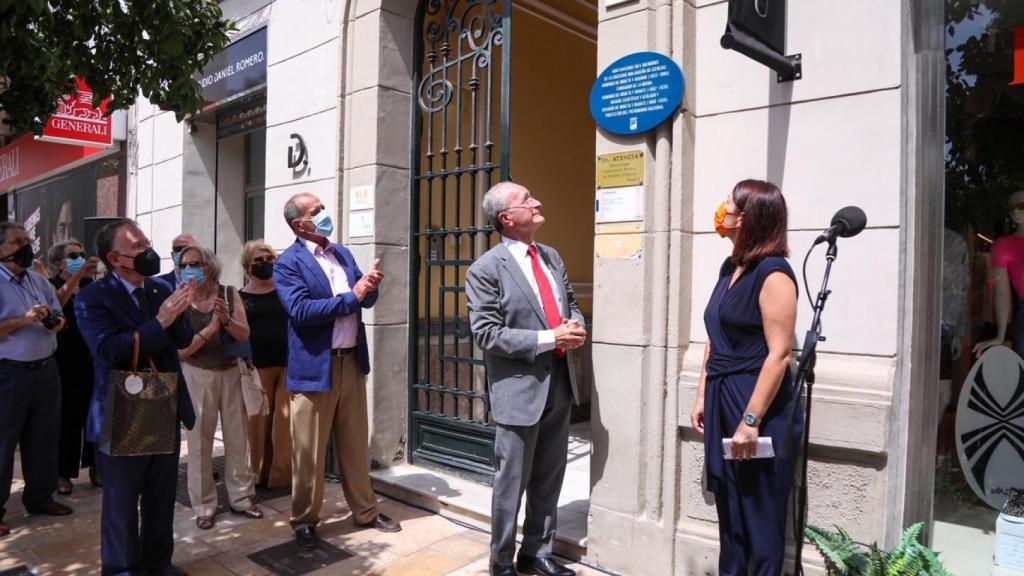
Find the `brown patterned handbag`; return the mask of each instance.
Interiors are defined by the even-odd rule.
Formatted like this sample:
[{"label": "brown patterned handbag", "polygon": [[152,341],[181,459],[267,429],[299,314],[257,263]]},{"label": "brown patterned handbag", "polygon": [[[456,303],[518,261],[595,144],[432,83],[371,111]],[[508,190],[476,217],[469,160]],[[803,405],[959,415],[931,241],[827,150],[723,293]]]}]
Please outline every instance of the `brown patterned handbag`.
[{"label": "brown patterned handbag", "polygon": [[99,447],[101,451],[112,456],[137,456],[174,453],[179,444],[177,402],[178,372],[159,372],[151,357],[147,359],[149,368],[142,371],[138,369],[140,350],[140,334],[134,333],[134,347],[130,371],[111,370],[111,381],[104,410]]}]

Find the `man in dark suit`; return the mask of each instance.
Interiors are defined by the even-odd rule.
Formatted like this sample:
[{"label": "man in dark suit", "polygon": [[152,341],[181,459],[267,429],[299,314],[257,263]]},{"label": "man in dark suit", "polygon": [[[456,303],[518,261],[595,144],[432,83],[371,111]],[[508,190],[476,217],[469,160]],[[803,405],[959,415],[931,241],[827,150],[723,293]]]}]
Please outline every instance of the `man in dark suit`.
[{"label": "man in dark suit", "polygon": [[[497,466],[492,494],[491,575],[516,576],[517,572],[547,576],[572,576],[576,573],[551,559],[557,520],[557,505],[566,465],[571,403],[577,396],[571,351],[583,345],[586,338],[583,315],[577,305],[563,262],[555,249],[534,242],[534,233],[544,222],[540,204],[524,186],[502,181],[486,192],[481,205],[486,219],[502,236],[502,241],[473,263],[467,273],[466,284],[470,321],[475,340],[482,349],[487,373],[491,413],[496,425],[495,451]],[[512,563],[515,550],[516,521],[525,489],[527,502],[522,544],[515,567]]]},{"label": "man in dark suit", "polygon": [[292,471],[292,524],[298,545],[306,550],[317,547],[316,526],[320,520],[324,483],[326,448],[333,427],[336,458],[340,468],[343,490],[356,524],[395,533],[402,528],[399,523],[378,511],[369,475],[367,404],[365,378],[370,370],[367,341],[360,310],[372,307],[377,299],[377,289],[383,277],[378,259],[367,274],[362,273],[349,249],[328,239],[334,232],[332,219],[322,203],[315,195],[303,193],[289,198],[284,207],[285,220],[296,235],[296,240],[277,260],[274,271],[278,294],[289,316],[288,334],[289,346],[286,386],[291,393]]},{"label": "man in dark suit", "polygon": [[[141,354],[152,358],[160,372],[180,372],[177,350],[188,346],[194,336],[179,318],[193,301],[192,283],[180,285],[173,293],[164,281],[148,278],[159,272],[160,260],[146,236],[133,221],[125,219],[107,224],[98,231],[95,240],[97,254],[112,272],[80,292],[74,307],[80,330],[93,356],[95,368],[95,387],[88,418],[87,439],[99,445],[106,401],[111,382],[111,371],[130,369],[135,333],[139,333]],[[104,484],[101,523],[102,574],[149,575],[175,575],[184,573],[170,563],[173,553],[173,516],[178,474],[178,443],[173,454],[145,456],[116,457],[97,450],[96,459]],[[185,382],[178,376],[178,418],[188,429],[194,425],[195,415]]]},{"label": "man in dark suit", "polygon": [[194,236],[187,234],[181,234],[172,239],[172,269],[170,272],[157,276],[161,279],[168,283],[172,289],[176,289],[179,281],[179,271],[180,257],[181,253],[186,247],[199,245]]}]

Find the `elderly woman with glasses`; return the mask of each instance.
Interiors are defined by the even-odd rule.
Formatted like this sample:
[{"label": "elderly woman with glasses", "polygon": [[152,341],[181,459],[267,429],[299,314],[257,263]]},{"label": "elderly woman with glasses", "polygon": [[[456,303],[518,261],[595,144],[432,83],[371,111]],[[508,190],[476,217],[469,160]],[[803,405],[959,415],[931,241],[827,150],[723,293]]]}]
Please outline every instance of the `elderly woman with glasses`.
[{"label": "elderly woman with glasses", "polygon": [[204,247],[190,246],[182,250],[179,262],[179,275],[182,283],[194,282],[194,301],[186,315],[194,333],[191,345],[179,351],[181,366],[196,412],[196,425],[187,434],[188,458],[188,491],[198,527],[205,530],[213,527],[217,501],[212,466],[213,441],[219,414],[225,452],[224,476],[231,512],[250,518],[263,518],[263,513],[255,504],[254,477],[247,458],[247,423],[244,410],[240,375],[235,358],[227,354],[224,340],[247,341],[250,335],[245,308],[236,289],[219,284],[221,265],[212,251]]},{"label": "elderly woman with glasses", "polygon": [[242,267],[250,282],[240,292],[251,328],[252,361],[259,374],[270,409],[270,414],[249,416],[250,460],[257,484],[273,487],[288,486],[291,482],[291,441],[289,412],[290,398],[285,386],[288,351],[287,331],[288,315],[278,296],[273,273],[277,256],[272,247],[261,240],[256,240],[245,243],[241,256]]},{"label": "elderly woman with glasses", "polygon": [[93,392],[94,378],[92,358],[79,330],[74,311],[75,298],[79,291],[93,281],[99,259],[95,257],[88,258],[81,243],[74,238],[54,244],[49,250],[48,258],[56,272],[50,279],[57,292],[67,324],[57,335],[58,346],[55,356],[61,381],[61,415],[58,464],[58,494],[69,495],[73,489],[72,479],[77,478],[81,468],[88,467],[90,481],[95,486],[100,486],[94,460],[94,445],[84,439],[86,419]]}]

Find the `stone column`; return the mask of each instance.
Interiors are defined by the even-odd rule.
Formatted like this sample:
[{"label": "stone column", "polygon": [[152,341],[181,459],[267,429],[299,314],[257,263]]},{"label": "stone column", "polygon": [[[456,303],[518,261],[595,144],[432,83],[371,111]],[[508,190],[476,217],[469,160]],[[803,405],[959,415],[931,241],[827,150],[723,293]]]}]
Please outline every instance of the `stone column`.
[{"label": "stone column", "polygon": [[[361,266],[368,268],[376,257],[381,260],[385,278],[377,305],[364,314],[370,346],[371,372],[369,379],[371,442],[370,451],[373,467],[405,463],[408,426],[409,272],[409,220],[411,93],[414,2],[406,0],[349,2],[346,11],[343,100],[342,182],[339,201],[340,228]],[[353,211],[351,204],[352,189],[373,190],[373,209]],[[356,235],[349,225],[353,218],[365,218],[372,222],[372,233]]]},{"label": "stone column", "polygon": [[[595,235],[593,349],[595,378],[593,422],[592,492],[587,556],[596,563],[622,573],[653,576],[667,573],[673,561],[679,450],[677,439],[677,380],[683,348],[688,344],[689,236],[683,225],[689,222],[689,194],[692,171],[685,168],[684,150],[690,150],[690,130],[683,114],[675,114],[656,129],[642,135],[625,137],[597,131],[597,154],[629,150],[643,151],[645,159],[643,222],[596,225]],[[627,53],[654,51],[669,55],[682,66],[684,17],[691,9],[683,2],[649,1],[600,9],[598,72]]]}]

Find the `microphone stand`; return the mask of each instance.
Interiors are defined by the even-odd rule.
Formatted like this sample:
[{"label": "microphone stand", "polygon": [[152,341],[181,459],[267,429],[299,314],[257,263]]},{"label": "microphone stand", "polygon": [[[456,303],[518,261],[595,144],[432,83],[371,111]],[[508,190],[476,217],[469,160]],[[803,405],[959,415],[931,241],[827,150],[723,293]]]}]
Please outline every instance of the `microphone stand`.
[{"label": "microphone stand", "polygon": [[802,351],[799,359],[794,385],[796,394],[794,400],[798,401],[806,386],[805,418],[801,450],[800,480],[795,521],[795,557],[794,576],[803,575],[802,556],[808,499],[807,482],[807,469],[813,385],[815,381],[814,370],[816,359],[816,347],[818,342],[827,340],[821,333],[821,315],[831,291],[827,288],[832,265],[837,257],[836,237],[828,239],[829,245],[826,255],[826,266],[822,283],[813,307],[814,314],[811,325],[806,333]]}]

